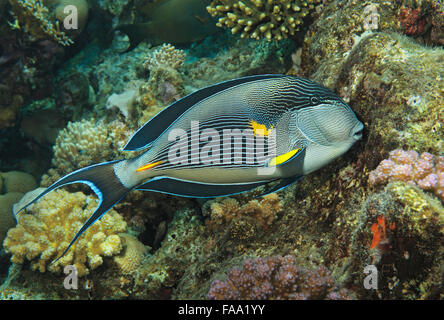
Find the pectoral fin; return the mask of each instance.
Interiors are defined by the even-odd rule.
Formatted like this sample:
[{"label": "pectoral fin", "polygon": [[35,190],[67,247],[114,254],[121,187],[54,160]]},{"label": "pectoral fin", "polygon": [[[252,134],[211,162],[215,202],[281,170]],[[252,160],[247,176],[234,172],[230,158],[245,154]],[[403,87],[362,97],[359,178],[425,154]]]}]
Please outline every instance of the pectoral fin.
[{"label": "pectoral fin", "polygon": [[288,163],[299,156],[303,155],[304,148],[300,148],[294,149],[286,153],[272,158],[267,162],[267,166],[269,167],[282,165]]}]

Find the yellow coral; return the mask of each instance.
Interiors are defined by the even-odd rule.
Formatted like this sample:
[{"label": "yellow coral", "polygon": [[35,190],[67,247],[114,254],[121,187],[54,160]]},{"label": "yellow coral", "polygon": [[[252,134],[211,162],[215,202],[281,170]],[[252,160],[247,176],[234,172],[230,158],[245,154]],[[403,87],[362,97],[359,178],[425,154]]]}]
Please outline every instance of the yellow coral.
[{"label": "yellow coral", "polygon": [[16,18],[15,23],[11,24],[14,28],[22,28],[36,39],[42,39],[49,38],[64,46],[70,46],[73,42],[64,32],[60,30],[60,24],[58,20],[53,23],[48,8],[44,6],[41,0],[9,0]]},{"label": "yellow coral", "polygon": [[441,227],[441,232],[444,233],[444,209],[440,201],[429,196],[416,186],[403,182],[393,182],[387,185],[387,190],[395,195],[398,200],[405,205],[405,213],[409,215],[415,223],[412,227],[416,227],[425,221],[437,221]]},{"label": "yellow coral", "polygon": [[67,265],[75,265],[79,276],[87,275],[89,271],[95,269],[103,263],[102,256],[112,256],[119,253],[122,248],[121,238],[116,234],[126,231],[126,224],[123,219],[115,210],[111,210],[87,230],[72,247],[65,256],[50,265],[53,260],[61,255],[75,235],[97,206],[97,200],[80,192],[72,193],[62,190],[57,190],[47,195],[31,207],[32,214],[23,214],[18,217],[18,225],[14,228],[10,229],[4,242],[5,250],[12,254],[11,262],[22,264],[26,259],[31,261],[32,270],[59,272]]},{"label": "yellow coral", "polygon": [[125,124],[117,120],[110,123],[106,123],[102,121],[96,123],[96,119],[91,119],[78,122],[70,122],[67,127],[60,132],[56,140],[56,144],[53,148],[54,152],[54,156],[52,160],[52,166],[47,175],[43,176],[41,185],[48,186],[62,176],[67,174],[77,169],[101,162],[114,160],[118,158],[123,158],[124,154],[120,151],[132,133]]},{"label": "yellow coral", "polygon": [[271,225],[275,219],[277,214],[282,208],[281,202],[277,194],[275,193],[264,196],[262,200],[251,200],[245,204],[240,204],[237,200],[233,198],[217,199],[209,202],[208,206],[209,210],[210,218],[208,222],[209,227],[214,229],[221,225],[224,226],[235,218],[242,217],[242,216],[251,217],[261,225],[264,227]]},{"label": "yellow coral", "polygon": [[295,34],[303,23],[303,19],[322,1],[318,0],[246,0],[242,1],[232,0],[215,0],[206,8],[213,17],[222,16],[218,21],[217,25],[220,27],[224,26],[229,28],[234,33],[241,32],[241,37],[244,38],[248,37],[256,39],[265,38],[268,40],[274,39],[281,40]]},{"label": "yellow coral", "polygon": [[121,234],[120,236],[123,238],[124,242],[123,246],[124,248],[123,252],[117,256],[113,257],[115,262],[122,273],[127,274],[134,272],[141,265],[144,258],[149,248],[144,245],[136,238],[128,234]]},{"label": "yellow coral", "polygon": [[159,49],[154,51],[146,60],[143,65],[147,69],[152,70],[161,66],[169,67],[175,69],[177,69],[183,65],[185,61],[186,55],[185,51],[177,49],[173,45],[169,44],[163,44]]}]

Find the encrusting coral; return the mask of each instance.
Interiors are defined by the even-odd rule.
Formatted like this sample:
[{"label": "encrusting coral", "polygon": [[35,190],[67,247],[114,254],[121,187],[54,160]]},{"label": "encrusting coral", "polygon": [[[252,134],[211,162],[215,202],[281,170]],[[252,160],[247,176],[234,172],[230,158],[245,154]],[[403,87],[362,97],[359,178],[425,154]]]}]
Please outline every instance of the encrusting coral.
[{"label": "encrusting coral", "polygon": [[225,281],[215,280],[212,283],[208,294],[208,298],[213,299],[243,299],[247,300],[280,299],[302,300],[311,299],[352,299],[348,292],[344,289],[338,290],[330,273],[326,268],[322,266],[313,271],[307,270],[296,265],[296,259],[290,255],[285,256],[276,256],[264,258],[249,259],[245,260],[241,269],[236,268],[231,269]]},{"label": "encrusting coral", "polygon": [[256,234],[257,227],[264,229],[270,226],[277,217],[277,215],[282,209],[282,203],[277,194],[273,193],[263,197],[261,200],[250,200],[244,204],[233,198],[220,198],[209,201],[203,206],[203,215],[209,215],[210,219],[209,218],[206,223],[210,231],[229,231],[230,238],[238,240],[247,240],[253,238]]},{"label": "encrusting coral", "polygon": [[23,264],[26,258],[31,262],[31,269],[43,272],[47,270],[58,274],[66,265],[74,265],[80,277],[88,274],[103,263],[103,256],[112,256],[119,253],[122,249],[122,242],[118,234],[126,231],[126,224],[123,219],[115,210],[111,210],[99,220],[94,223],[78,240],[66,254],[58,260],[52,262],[62,254],[76,233],[90,216],[97,206],[97,202],[92,196],[87,196],[80,192],[72,193],[62,190],[57,190],[47,195],[34,205],[30,207],[32,214],[22,214],[18,216],[18,222],[16,227],[9,230],[3,246],[7,252],[12,254],[11,263]]},{"label": "encrusting coral", "polygon": [[444,156],[434,157],[432,154],[425,152],[420,155],[415,151],[406,151],[397,149],[390,152],[388,159],[382,161],[375,170],[371,171],[369,175],[369,181],[370,185],[380,184],[393,181],[404,181],[417,186],[424,190],[428,190],[433,192],[444,202]]},{"label": "encrusting coral", "polygon": [[122,252],[118,255],[114,257],[114,261],[117,265],[119,269],[122,273],[127,274],[134,272],[141,265],[144,258],[149,248],[141,243],[137,238],[131,235],[127,234],[120,234],[120,236],[123,240],[123,248]]},{"label": "encrusting coral", "polygon": [[241,37],[258,39],[262,38],[280,40],[294,35],[296,31],[299,31],[304,22],[304,18],[320,4],[321,0],[254,0],[248,1],[224,0],[215,0],[206,8],[213,17],[222,16],[218,21],[217,26],[221,27],[224,26],[229,28],[234,33],[241,32]]}]

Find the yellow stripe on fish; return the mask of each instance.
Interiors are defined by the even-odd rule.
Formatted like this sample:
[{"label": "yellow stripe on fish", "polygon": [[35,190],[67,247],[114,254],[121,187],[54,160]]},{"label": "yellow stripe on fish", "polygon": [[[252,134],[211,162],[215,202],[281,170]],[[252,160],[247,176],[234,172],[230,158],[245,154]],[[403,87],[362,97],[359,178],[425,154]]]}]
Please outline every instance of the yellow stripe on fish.
[{"label": "yellow stripe on fish", "polygon": [[258,136],[256,135],[263,136],[267,136],[271,134],[272,130],[275,127],[271,126],[270,128],[267,128],[267,126],[263,124],[261,124],[253,120],[250,120],[250,125],[253,129],[254,136]]},{"label": "yellow stripe on fish", "polygon": [[136,171],[138,172],[147,170],[159,165],[163,162],[162,161],[158,161],[158,162],[148,164],[137,169]]},{"label": "yellow stripe on fish", "polygon": [[279,165],[289,160],[290,159],[302,149],[295,149],[291,151],[279,156],[273,158],[269,161],[268,166],[274,166]]}]

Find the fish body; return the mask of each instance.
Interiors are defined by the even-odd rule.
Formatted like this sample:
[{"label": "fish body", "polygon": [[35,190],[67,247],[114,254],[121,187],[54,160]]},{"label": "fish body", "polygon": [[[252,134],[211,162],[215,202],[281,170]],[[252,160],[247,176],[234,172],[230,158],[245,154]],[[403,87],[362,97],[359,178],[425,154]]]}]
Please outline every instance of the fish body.
[{"label": "fish body", "polygon": [[120,25],[115,29],[126,33],[130,39],[130,46],[127,51],[132,49],[138,45],[142,40],[147,40],[154,46],[164,43],[170,43],[179,45],[199,41],[219,30],[213,17],[206,11],[206,6],[211,2],[206,0],[163,0],[152,3],[148,3],[145,8],[140,9],[147,12],[147,17],[150,21],[142,23]]},{"label": "fish body", "polygon": [[[347,151],[362,135],[363,125],[349,106],[333,92],[307,79],[281,75],[257,75],[224,82],[199,90],[175,102],[160,112],[139,129],[126,144],[124,151],[146,150],[135,158],[103,163],[80,169],[62,178],[49,187],[25,207],[36,201],[52,190],[70,183],[86,183],[99,196],[99,206],[74,238],[70,245],[93,223],[117,203],[131,190],[146,190],[187,197],[204,198],[230,195],[251,190],[259,186],[266,186],[265,193],[274,192],[291,184],[300,178],[324,166]],[[278,182],[270,188],[268,182]]]}]

